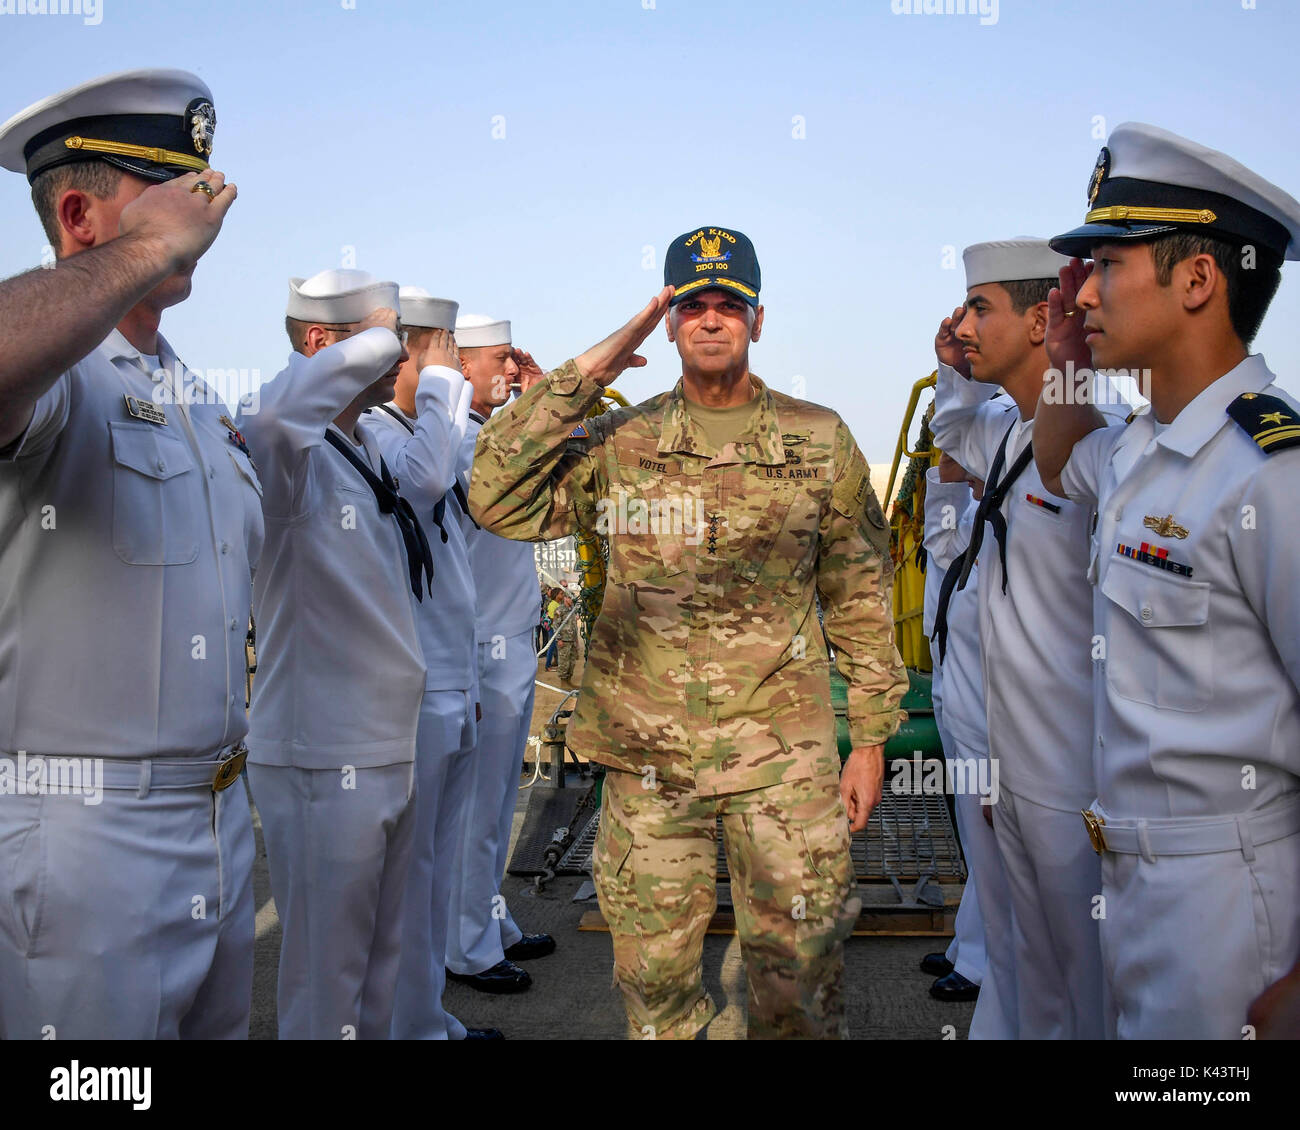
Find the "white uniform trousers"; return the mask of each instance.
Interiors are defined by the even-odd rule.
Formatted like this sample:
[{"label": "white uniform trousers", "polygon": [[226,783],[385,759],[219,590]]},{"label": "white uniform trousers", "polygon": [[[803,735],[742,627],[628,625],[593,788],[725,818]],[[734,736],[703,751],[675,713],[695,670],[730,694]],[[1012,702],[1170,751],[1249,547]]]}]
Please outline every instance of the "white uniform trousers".
[{"label": "white uniform trousers", "polygon": [[426,690],[417,731],[415,841],[403,899],[402,937],[392,1035],[396,1039],[464,1039],[465,1026],[443,1009],[442,998],[445,986],[445,955],[455,855],[465,833],[468,802],[472,796],[476,732],[475,709],[477,690]]},{"label": "white uniform trousers", "polygon": [[349,771],[249,764],[249,782],[261,819],[267,850],[272,890],[282,929],[277,998],[279,1039],[390,1038],[401,934],[401,903],[415,826],[414,765],[409,762]]},{"label": "white uniform trousers", "polygon": [[[979,795],[969,788],[954,799],[969,877],[958,916],[958,929],[968,894],[974,893],[981,933],[983,965],[978,983],[982,987],[968,1034],[971,1039],[1016,1039],[1018,1032],[1018,1012],[1014,949],[1014,926],[1011,896],[993,828],[986,821]],[[957,758],[972,766],[987,760],[987,754],[966,746],[954,739],[950,747]],[[957,971],[970,980],[977,981],[964,967],[966,953],[963,942],[961,961],[955,963]],[[986,779],[980,770],[967,774],[970,781]]]},{"label": "white uniform trousers", "polygon": [[1300,958],[1300,833],[1263,843],[1251,843],[1248,829],[1238,850],[1185,855],[1159,854],[1157,825],[1195,825],[1196,821],[1152,821],[1149,856],[1108,851],[1100,858],[1106,913],[1100,924],[1104,968],[1116,1011],[1115,1032],[1120,1039],[1243,1039],[1249,1004],[1268,986],[1292,969]]},{"label": "white uniform trousers", "polygon": [[[977,795],[958,794],[953,798],[956,820],[968,873],[954,923],[954,936],[945,953],[947,959],[961,976],[979,986],[983,982],[987,960],[985,936],[978,890],[974,881],[973,836],[973,819],[982,822]],[[935,716],[945,756],[950,759],[960,756],[957,744],[942,722],[942,709],[936,709]]]},{"label": "white uniform trousers", "polygon": [[498,890],[507,864],[511,825],[518,792],[518,781],[531,722],[537,666],[530,630],[494,644],[490,640],[479,642],[479,695],[482,711],[475,756],[474,792],[469,805],[466,829],[458,853],[446,958],[447,967],[458,974],[472,975],[487,970],[504,959],[503,950],[523,938]]},{"label": "white uniform trousers", "polygon": [[[954,935],[945,952],[945,957],[962,977],[974,984],[981,985],[984,976],[986,961],[985,942],[977,889],[974,881],[969,858],[967,858],[968,875],[954,920]],[[966,839],[964,827],[965,821],[959,810],[958,823],[964,851]]]},{"label": "white uniform trousers", "polygon": [[[254,839],[246,789],[241,781],[215,794],[209,781],[187,787],[154,787],[145,775],[135,787],[105,788],[101,803],[88,805],[74,795],[4,795],[0,804],[0,1039],[247,1039],[251,1004],[254,928],[252,878]],[[117,777],[136,775],[136,765],[114,762]]]},{"label": "white uniform trousers", "polygon": [[1021,1039],[1103,1039],[1107,1029],[1098,922],[1101,888],[1100,861],[1091,846],[1079,812],[1050,808],[1015,794],[1002,783],[994,815],[996,838],[1009,889],[1012,909],[1019,1033]]}]

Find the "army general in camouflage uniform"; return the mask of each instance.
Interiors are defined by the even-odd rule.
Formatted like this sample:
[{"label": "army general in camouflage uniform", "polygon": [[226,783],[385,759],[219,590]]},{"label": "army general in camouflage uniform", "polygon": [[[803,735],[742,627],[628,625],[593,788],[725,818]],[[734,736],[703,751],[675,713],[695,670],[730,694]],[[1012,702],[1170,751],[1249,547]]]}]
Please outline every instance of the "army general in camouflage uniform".
[{"label": "army general in camouflage uniform", "polygon": [[[548,540],[590,528],[609,538],[608,580],[567,742],[576,752],[608,767],[593,872],[613,946],[632,1037],[691,1038],[702,1030],[717,1011],[700,977],[703,936],[715,907],[715,816],[721,813],[737,922],[749,979],[749,1036],[834,1038],[848,1035],[842,995],[843,946],[857,912],[846,816],[860,829],[881,793],[884,742],[898,727],[905,676],[893,641],[887,525],[871,488],[865,459],[836,412],[771,391],[748,370],[748,346],[762,331],[758,265],[748,238],[727,229],[705,227],[674,240],[665,259],[666,289],[620,332],[546,376],[525,374],[525,394],[486,425],[479,437],[469,504],[475,519],[499,535]],[[633,353],[672,303],[667,329],[683,360],[683,378],[674,389],[637,406],[586,419],[607,384],[625,368],[646,363]],[[829,693],[827,652],[816,614],[817,593],[848,690],[852,752],[841,777]]]}]

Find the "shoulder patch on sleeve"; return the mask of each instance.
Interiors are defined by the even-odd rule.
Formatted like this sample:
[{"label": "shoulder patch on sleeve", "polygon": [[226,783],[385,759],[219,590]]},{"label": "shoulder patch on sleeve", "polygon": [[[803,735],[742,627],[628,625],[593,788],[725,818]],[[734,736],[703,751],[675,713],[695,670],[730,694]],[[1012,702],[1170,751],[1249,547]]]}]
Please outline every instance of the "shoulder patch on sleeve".
[{"label": "shoulder patch on sleeve", "polygon": [[856,521],[867,538],[882,557],[888,557],[890,538],[889,524],[871,485],[869,467],[860,450],[855,449],[848,469],[843,477],[835,484],[832,494],[832,507],[845,517]]},{"label": "shoulder patch on sleeve", "polygon": [[1226,408],[1227,413],[1267,455],[1300,445],[1300,414],[1282,399],[1262,393],[1243,393]]},{"label": "shoulder patch on sleeve", "polygon": [[866,498],[870,491],[869,468],[861,452],[855,449],[849,466],[844,475],[835,483],[832,494],[832,506],[846,517],[855,517],[861,513]]},{"label": "shoulder patch on sleeve", "polygon": [[569,434],[569,438],[587,438],[589,434],[584,424],[578,423]]}]

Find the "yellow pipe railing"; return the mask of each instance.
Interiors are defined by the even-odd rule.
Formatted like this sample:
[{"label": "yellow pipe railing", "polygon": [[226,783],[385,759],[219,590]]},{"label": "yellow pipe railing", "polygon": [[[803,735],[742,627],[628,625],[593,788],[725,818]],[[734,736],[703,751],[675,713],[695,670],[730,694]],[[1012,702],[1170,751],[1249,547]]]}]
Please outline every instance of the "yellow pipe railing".
[{"label": "yellow pipe railing", "polygon": [[937,369],[928,376],[916,382],[912,388],[893,458],[886,494],[886,498],[892,505],[896,478],[901,459],[905,456],[909,459],[915,458],[921,453],[908,450],[906,446],[908,434],[921,393],[924,389],[934,387],[937,379]]},{"label": "yellow pipe railing", "polygon": [[[908,447],[908,437],[923,389],[934,387],[937,373],[932,373],[913,385],[892,462],[886,497],[890,501],[891,554],[895,564],[893,607],[897,645],[906,667],[929,672],[932,668],[929,644],[922,629],[924,605],[925,571],[919,552],[923,544],[925,483],[923,468],[937,462],[938,452],[932,443],[925,447],[928,431],[923,427],[914,450]],[[903,458],[909,461],[909,474],[905,476],[907,498],[893,496]]]}]

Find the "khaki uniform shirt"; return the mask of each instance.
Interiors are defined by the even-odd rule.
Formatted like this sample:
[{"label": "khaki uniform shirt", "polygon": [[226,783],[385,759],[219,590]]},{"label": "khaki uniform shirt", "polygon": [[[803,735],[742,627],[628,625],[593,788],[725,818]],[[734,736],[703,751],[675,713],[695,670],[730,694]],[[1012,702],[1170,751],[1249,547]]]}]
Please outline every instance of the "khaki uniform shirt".
[{"label": "khaki uniform shirt", "polygon": [[479,437],[470,496],[471,513],[487,530],[519,540],[553,539],[591,529],[609,539],[608,579],[568,740],[573,750],[599,763],[641,774],[652,766],[658,779],[714,796],[839,772],[827,658],[813,594],[818,593],[848,691],[850,731],[855,746],[883,743],[903,721],[899,703],[907,682],[893,638],[888,527],[869,483],[867,464],[840,417],[828,409],[772,392],[752,376],[760,402],[747,433],[715,454],[686,412],[681,385],[640,405],[584,420],[603,390],[569,361],[488,422]]}]

